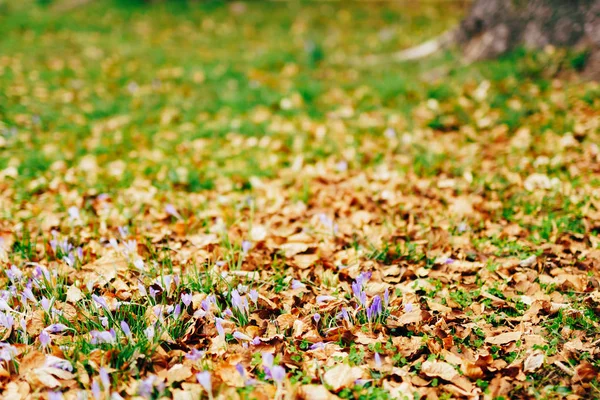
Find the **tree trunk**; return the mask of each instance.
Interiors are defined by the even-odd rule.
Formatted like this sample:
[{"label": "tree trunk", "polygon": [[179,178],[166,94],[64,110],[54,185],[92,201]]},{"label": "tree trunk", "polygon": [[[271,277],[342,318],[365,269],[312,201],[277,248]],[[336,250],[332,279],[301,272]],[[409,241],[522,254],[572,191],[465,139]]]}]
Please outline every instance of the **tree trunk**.
[{"label": "tree trunk", "polygon": [[600,78],[600,0],[476,0],[467,16],[456,33],[456,41],[461,44],[468,61],[495,57],[519,46],[530,48],[542,48],[549,45],[590,50],[584,73],[593,78]]}]

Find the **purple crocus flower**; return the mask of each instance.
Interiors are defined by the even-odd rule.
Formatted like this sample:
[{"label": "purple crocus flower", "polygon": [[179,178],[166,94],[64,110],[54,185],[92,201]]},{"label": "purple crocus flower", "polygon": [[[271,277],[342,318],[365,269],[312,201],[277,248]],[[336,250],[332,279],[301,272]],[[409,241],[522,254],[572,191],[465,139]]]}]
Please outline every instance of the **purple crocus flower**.
[{"label": "purple crocus flower", "polygon": [[73,371],[73,367],[71,363],[67,360],[55,356],[49,355],[47,355],[43,366],[56,368],[71,372]]},{"label": "purple crocus flower", "polygon": [[110,312],[110,311],[109,307],[104,297],[93,294],[91,295],[92,299],[99,305],[107,311]]},{"label": "purple crocus flower", "polygon": [[450,264],[454,262],[455,260],[449,257],[444,260],[444,264]]},{"label": "purple crocus flower", "polygon": [[251,343],[256,346],[257,345],[261,344],[262,342],[260,338],[261,337],[256,336],[256,338],[255,336]]},{"label": "purple crocus flower", "polygon": [[286,372],[284,368],[278,365],[271,367],[271,375],[273,379],[274,380],[275,380],[277,384],[281,384],[283,380],[286,376]]},{"label": "purple crocus flower", "polygon": [[58,391],[50,391],[46,394],[48,395],[48,400],[61,400],[63,399],[63,395],[62,392]]},{"label": "purple crocus flower", "polygon": [[255,305],[256,306],[259,296],[258,292],[254,289],[252,289],[248,294],[251,300]]},{"label": "purple crocus flower", "polygon": [[310,346],[309,350],[315,350],[319,349],[320,350],[325,349],[325,344],[322,342],[317,342]]},{"label": "purple crocus flower", "polygon": [[120,235],[122,239],[124,239],[128,236],[129,232],[129,230],[127,226],[120,226],[117,228]]},{"label": "purple crocus flower", "polygon": [[23,274],[15,265],[11,265],[11,268],[7,270],[6,271],[7,277],[12,281],[17,281],[21,279],[23,275]]},{"label": "purple crocus flower", "polygon": [[381,299],[379,295],[376,295],[373,299],[371,304],[372,314],[375,317],[382,313],[382,303]]},{"label": "purple crocus flower", "polygon": [[251,337],[243,333],[238,331],[234,331],[233,333],[233,337],[239,340],[246,341],[250,342],[253,339]]},{"label": "purple crocus flower", "polygon": [[221,318],[217,317],[215,317],[215,323],[217,331],[220,337],[224,338],[225,334],[224,327],[223,329],[222,322],[225,321]]},{"label": "purple crocus flower", "polygon": [[11,329],[13,327],[14,321],[14,317],[8,313],[0,313],[0,326],[2,326],[7,329]]},{"label": "purple crocus flower", "polygon": [[382,364],[380,355],[378,354],[380,353],[375,353],[374,358],[374,360],[376,368],[381,368]]},{"label": "purple crocus flower", "polygon": [[371,278],[372,274],[372,272],[370,271],[365,271],[367,272],[363,272],[356,278],[356,282],[358,282],[361,286]]},{"label": "purple crocus flower", "polygon": [[39,336],[39,339],[40,343],[44,349],[45,348],[48,347],[51,341],[51,339],[47,331],[42,331]]},{"label": "purple crocus flower", "polygon": [[392,139],[396,137],[396,131],[391,127],[387,127],[384,132],[384,136],[389,139]]},{"label": "purple crocus flower", "polygon": [[315,313],[313,316],[313,320],[317,323],[320,321],[321,317],[319,313]]},{"label": "purple crocus flower", "polygon": [[94,379],[91,385],[91,391],[93,396],[95,400],[101,400],[102,394],[100,386],[97,380]]},{"label": "purple crocus flower", "polygon": [[182,217],[176,209],[173,204],[167,204],[165,207],[165,211],[167,214],[172,216],[180,220],[183,219]]},{"label": "purple crocus flower", "polygon": [[294,290],[300,289],[305,287],[307,286],[300,281],[295,279],[291,281],[291,288]]},{"label": "purple crocus flower", "polygon": [[387,308],[389,304],[389,290],[390,289],[386,288],[384,294],[384,304],[385,308]]},{"label": "purple crocus flower", "polygon": [[199,350],[195,348],[185,355],[186,358],[192,361],[196,361],[200,359],[204,356],[205,352]]},{"label": "purple crocus flower", "polygon": [[316,298],[317,303],[322,303],[334,300],[336,299],[336,297],[328,295],[321,295]]},{"label": "purple crocus flower", "polygon": [[43,297],[40,301],[40,305],[41,305],[45,312],[49,312],[51,304],[49,300],[45,297]]},{"label": "purple crocus flower", "polygon": [[178,302],[175,307],[173,313],[173,319],[177,319],[180,316],[181,312],[181,306]]},{"label": "purple crocus flower", "polygon": [[364,306],[362,307],[366,307],[367,301],[366,294],[367,293],[363,291],[360,294],[359,302]]},{"label": "purple crocus flower", "polygon": [[236,369],[241,376],[245,381],[246,378],[246,372],[242,364],[241,363],[237,363],[239,364],[236,364]]},{"label": "purple crocus flower", "polygon": [[233,289],[231,293],[231,299],[233,307],[237,309],[240,313],[245,314],[243,298],[240,295],[237,289]]},{"label": "purple crocus flower", "polygon": [[245,255],[249,252],[252,247],[252,243],[250,241],[244,240],[242,243],[242,251],[244,255]]},{"label": "purple crocus flower", "polygon": [[212,394],[212,380],[211,373],[207,371],[202,371],[204,372],[197,373],[196,376],[197,380],[200,384],[207,392]]},{"label": "purple crocus flower", "polygon": [[348,323],[350,322],[349,315],[346,308],[344,306],[341,311],[342,318],[348,322]]},{"label": "purple crocus flower", "polygon": [[91,332],[90,330],[91,339],[90,343],[95,345],[96,344],[101,344],[105,343],[114,344],[116,340],[116,335],[113,330],[109,331],[104,331],[92,330]]},{"label": "purple crocus flower", "polygon": [[130,328],[130,327],[126,321],[124,320],[123,319],[120,323],[120,326],[122,330],[126,337],[131,338],[132,334]]},{"label": "purple crocus flower", "polygon": [[262,354],[262,363],[263,367],[267,367],[270,368],[273,366],[274,358],[273,354],[272,353],[264,352]]},{"label": "purple crocus flower", "polygon": [[192,300],[192,295],[188,293],[182,293],[181,296],[181,300],[186,307],[187,307],[191,304]]},{"label": "purple crocus flower", "polygon": [[45,331],[53,334],[61,332],[69,328],[65,325],[60,323],[56,323],[56,324],[49,325],[48,327],[44,328]]},{"label": "purple crocus flower", "polygon": [[413,311],[413,304],[409,302],[410,303],[405,304],[404,306],[404,310],[407,314],[408,313]]},{"label": "purple crocus flower", "polygon": [[73,206],[68,208],[68,212],[70,220],[72,221],[80,219],[80,214],[79,209],[75,206]]},{"label": "purple crocus flower", "polygon": [[99,375],[102,385],[105,390],[109,388],[110,386],[110,378],[107,370],[103,367],[101,367],[99,371]]},{"label": "purple crocus flower", "polygon": [[145,336],[146,336],[149,341],[152,341],[155,335],[155,330],[154,325],[149,325],[144,331]]}]

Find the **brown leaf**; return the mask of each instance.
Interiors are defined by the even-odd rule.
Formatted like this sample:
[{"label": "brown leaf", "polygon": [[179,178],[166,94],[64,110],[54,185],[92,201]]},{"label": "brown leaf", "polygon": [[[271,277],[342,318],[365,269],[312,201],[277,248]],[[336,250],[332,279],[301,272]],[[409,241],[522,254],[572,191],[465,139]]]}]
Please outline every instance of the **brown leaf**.
[{"label": "brown leaf", "polygon": [[363,370],[358,367],[351,367],[346,364],[339,364],[326,372],[323,377],[325,383],[331,387],[336,392],[343,388],[347,387],[352,386],[357,379],[361,378],[363,374]]},{"label": "brown leaf", "polygon": [[489,337],[485,339],[485,342],[491,344],[496,345],[500,345],[519,340],[522,336],[522,332],[518,331],[513,331],[515,332],[509,332],[503,333],[493,337]]},{"label": "brown leaf", "polygon": [[179,382],[184,381],[193,375],[191,370],[189,366],[184,365],[180,364],[175,364],[168,370],[166,378],[168,383],[171,384],[175,382]]},{"label": "brown leaf", "polygon": [[299,388],[298,394],[300,399],[309,400],[334,400],[339,398],[330,392],[323,386],[319,385],[304,385]]},{"label": "brown leaf", "polygon": [[424,374],[430,377],[438,377],[447,381],[451,381],[459,375],[456,369],[450,364],[445,362],[439,361],[425,361],[422,365],[421,370]]},{"label": "brown leaf", "polygon": [[544,353],[538,351],[531,354],[525,359],[524,364],[523,370],[526,372],[530,371],[534,371],[541,367],[543,363],[545,358]]}]

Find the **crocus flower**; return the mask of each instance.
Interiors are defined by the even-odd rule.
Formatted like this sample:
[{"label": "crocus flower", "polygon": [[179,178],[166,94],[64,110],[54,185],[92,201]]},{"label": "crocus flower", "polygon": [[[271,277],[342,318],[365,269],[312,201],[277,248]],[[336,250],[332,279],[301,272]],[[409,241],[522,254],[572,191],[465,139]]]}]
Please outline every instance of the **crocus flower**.
[{"label": "crocus flower", "polygon": [[175,307],[173,313],[173,319],[177,319],[181,313],[181,305],[178,303]]},{"label": "crocus flower", "polygon": [[46,331],[42,331],[39,336],[39,340],[41,345],[45,348],[48,347],[51,341],[51,339],[49,335]]},{"label": "crocus flower", "polygon": [[188,293],[182,293],[181,296],[181,300],[186,307],[187,307],[191,304],[192,300],[192,295]]},{"label": "crocus flower", "polygon": [[413,311],[413,304],[409,302],[410,303],[405,304],[404,307],[404,311],[408,313]]},{"label": "crocus flower", "polygon": [[256,306],[259,296],[258,292],[254,289],[253,289],[249,292],[249,296],[251,300],[255,305]]},{"label": "crocus flower", "polygon": [[307,286],[300,281],[295,279],[291,281],[291,288],[294,290],[300,289],[305,287]]},{"label": "crocus flower", "polygon": [[348,322],[348,323],[350,322],[349,315],[346,308],[344,306],[341,311],[342,318]]},{"label": "crocus flower", "polygon": [[144,331],[145,336],[146,336],[149,341],[152,341],[155,335],[155,330],[154,325],[149,325]]},{"label": "crocus flower", "polygon": [[140,258],[135,258],[133,262],[133,265],[140,271],[145,271],[145,266],[144,261]]},{"label": "crocus flower", "polygon": [[195,348],[185,355],[186,358],[192,361],[196,361],[200,359],[204,356],[205,352],[199,350]]},{"label": "crocus flower", "polygon": [[145,379],[141,381],[138,387],[138,395],[139,395],[145,398],[150,398],[154,389],[154,383],[156,379],[156,375],[151,375]]},{"label": "crocus flower", "polygon": [[392,139],[396,137],[396,132],[393,128],[389,127],[387,128],[386,128],[384,132],[384,136],[389,139]]},{"label": "crocus flower", "polygon": [[242,243],[242,250],[244,255],[246,255],[252,247],[252,243],[250,241],[244,240]]},{"label": "crocus flower", "polygon": [[321,350],[325,348],[325,344],[322,342],[317,342],[310,346],[309,350],[317,350],[317,349]]},{"label": "crocus flower", "polygon": [[65,325],[60,323],[56,323],[56,324],[49,325],[48,327],[44,328],[44,330],[50,333],[59,333],[69,328]]},{"label": "crocus flower", "polygon": [[97,380],[94,379],[91,385],[91,391],[93,396],[95,400],[101,400],[102,395],[100,386]]},{"label": "crocus flower", "polygon": [[390,289],[386,288],[384,294],[384,306],[387,308],[389,304],[389,290]]},{"label": "crocus flower", "polygon": [[223,327],[222,325],[223,319],[218,317],[215,317],[215,323],[217,331],[219,335],[219,336],[223,337],[225,336],[225,332]]},{"label": "crocus flower", "polygon": [[113,330],[107,331],[102,331],[92,330],[91,332],[90,330],[91,339],[90,343],[93,344],[104,344],[102,343],[114,344],[116,341],[116,335]]},{"label": "crocus flower", "polygon": [[129,233],[129,230],[127,226],[122,226],[124,227],[119,226],[118,229],[118,231],[122,239],[125,239]]},{"label": "crocus flower", "polygon": [[63,399],[63,395],[62,392],[58,391],[50,391],[46,394],[48,394],[48,400],[61,400]]},{"label": "crocus flower", "polygon": [[262,365],[265,367],[271,368],[273,366],[274,358],[273,354],[272,353],[264,352],[262,354]]},{"label": "crocus flower", "polygon": [[110,312],[110,311],[109,307],[104,297],[93,294],[91,295],[92,299],[99,305],[107,311]]},{"label": "crocus flower", "polygon": [[167,214],[172,216],[180,220],[182,220],[183,219],[176,209],[173,204],[167,204],[165,207],[165,211]]},{"label": "crocus flower", "polygon": [[374,360],[376,368],[381,368],[382,364],[380,355],[378,354],[380,353],[375,353],[374,358]]},{"label": "crocus flower", "polygon": [[71,363],[67,360],[51,355],[47,355],[44,364],[47,367],[51,367],[60,369],[71,372],[73,371],[73,367]]},{"label": "crocus flower", "polygon": [[75,206],[71,206],[73,207],[69,207],[68,212],[69,216],[71,220],[72,221],[80,219],[80,214],[79,209]]},{"label": "crocus flower", "polygon": [[241,363],[237,363],[239,364],[236,364],[236,369],[240,375],[241,375],[243,379],[246,379],[246,372],[242,364]]},{"label": "crocus flower", "polygon": [[233,333],[233,337],[239,340],[248,341],[252,341],[252,338],[249,336],[243,333],[238,331],[234,331]]},{"label": "crocus flower", "polygon": [[320,321],[321,317],[319,313],[315,313],[313,316],[313,320],[317,323]]},{"label": "crocus flower", "polygon": [[40,301],[40,305],[41,305],[45,312],[49,312],[51,304],[50,300],[49,300],[45,297],[43,297]]},{"label": "crocus flower", "polygon": [[328,295],[320,295],[319,297],[318,295],[316,299],[317,303],[323,303],[328,301],[335,300],[336,298],[336,297]]},{"label": "crocus flower", "polygon": [[11,329],[13,326],[14,322],[14,318],[11,314],[7,313],[0,312],[0,326],[2,326],[7,329]]},{"label": "crocus flower", "polygon": [[196,376],[197,380],[200,384],[207,392],[212,394],[212,380],[211,373],[207,371],[202,371],[204,372],[197,373]]},{"label": "crocus flower", "polygon": [[11,265],[10,269],[6,270],[7,277],[12,281],[18,281],[23,277],[23,273],[14,265]]},{"label": "crocus flower", "polygon": [[126,337],[130,338],[132,337],[132,333],[131,332],[130,327],[126,321],[124,320],[123,319],[120,323],[120,326],[122,330]]},{"label": "crocus flower", "polygon": [[284,368],[280,366],[277,365],[272,367],[271,371],[271,375],[273,379],[278,383],[276,384],[281,384],[286,375],[286,372]]},{"label": "crocus flower", "polygon": [[109,388],[110,386],[110,379],[109,375],[107,371],[104,367],[101,367],[99,371],[99,375],[102,385],[105,390]]}]

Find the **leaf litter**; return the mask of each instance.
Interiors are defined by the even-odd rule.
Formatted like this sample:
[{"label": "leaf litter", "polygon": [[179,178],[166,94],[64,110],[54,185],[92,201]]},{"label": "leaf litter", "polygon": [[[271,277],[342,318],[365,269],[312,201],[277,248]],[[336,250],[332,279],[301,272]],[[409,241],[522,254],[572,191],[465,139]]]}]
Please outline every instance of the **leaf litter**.
[{"label": "leaf litter", "polygon": [[[250,82],[215,68],[178,67],[179,58],[167,53],[168,66],[142,62],[101,35],[82,38],[83,54],[71,51],[69,63],[41,49],[42,65],[30,55],[9,48],[0,62],[0,86],[6,94],[7,107],[0,107],[1,187],[0,255],[3,289],[0,299],[0,388],[3,398],[112,398],[471,398],[598,397],[600,296],[598,277],[600,232],[598,85],[567,76],[545,76],[536,69],[546,62],[563,64],[568,56],[557,51],[520,55],[506,68],[517,76],[489,73],[489,65],[452,68],[477,74],[477,78],[446,77],[451,83],[419,81],[426,93],[395,86],[412,108],[405,114],[381,85],[351,67],[314,59],[296,62],[274,68],[266,59],[254,65],[240,58],[238,70]],[[205,104],[189,112],[177,100],[193,93],[193,85],[216,83],[244,90],[251,83],[277,98],[268,108],[259,102],[243,110],[222,91],[222,111]],[[206,63],[218,56],[236,58],[233,13],[248,13],[245,36],[264,15],[251,4],[236,3],[229,8],[209,11],[202,28],[214,36],[211,26],[222,24],[227,45],[196,57]],[[292,33],[302,36],[307,24],[316,24],[321,12],[338,16],[335,23],[351,37],[341,37],[347,52],[356,51],[349,27],[364,10],[358,4],[345,11],[322,5],[302,9]],[[159,7],[127,32],[168,40],[182,34],[182,46],[192,48],[199,39],[184,23],[175,31],[150,20],[158,17]],[[331,86],[315,91],[316,100],[300,92],[309,79],[324,80]],[[55,84],[57,70],[76,75],[68,88]],[[107,114],[107,104],[126,98],[128,107]],[[47,103],[56,115],[40,115],[39,101]],[[78,153],[72,148],[69,128],[79,134]],[[284,46],[277,37],[260,36],[255,40]],[[244,131],[248,121],[261,126],[262,133]],[[158,95],[175,103],[152,108]],[[58,31],[47,34],[64,44],[70,41]],[[363,78],[362,87],[347,86],[347,79]],[[334,59],[337,43],[322,43]],[[373,35],[373,27],[358,26],[363,35]],[[104,81],[95,83],[99,59]],[[291,9],[274,10],[290,19]],[[110,11],[112,18],[124,18],[120,11]],[[51,71],[42,80],[37,69]],[[87,22],[86,10],[75,17]]]}]

